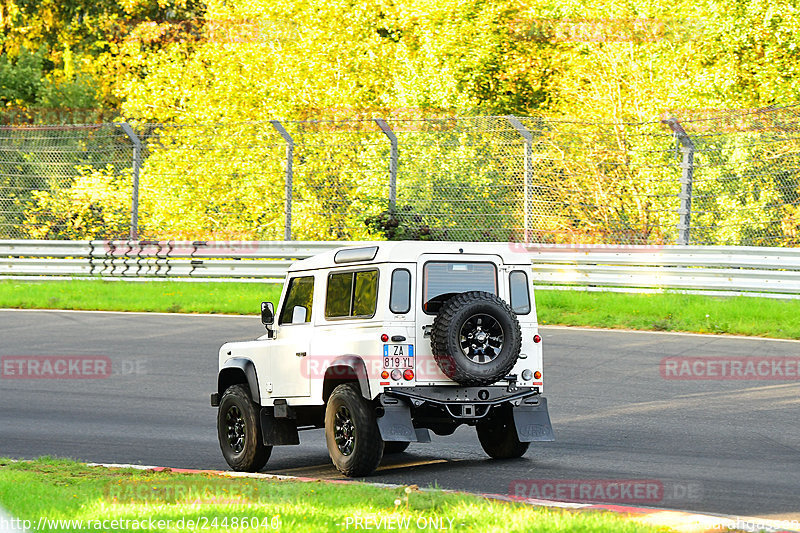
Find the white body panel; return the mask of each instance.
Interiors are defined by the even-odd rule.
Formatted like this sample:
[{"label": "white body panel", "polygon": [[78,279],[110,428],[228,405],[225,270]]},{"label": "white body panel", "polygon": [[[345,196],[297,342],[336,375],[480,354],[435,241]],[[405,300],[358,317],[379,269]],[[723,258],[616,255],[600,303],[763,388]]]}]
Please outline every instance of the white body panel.
[{"label": "white body panel", "polygon": [[[301,324],[275,324],[273,338],[265,336],[253,341],[229,343],[220,348],[219,359],[221,369],[230,358],[247,358],[255,364],[262,406],[273,405],[276,399],[285,399],[289,405],[322,405],[325,371],[340,358],[359,357],[365,364],[369,386],[369,396],[376,397],[387,387],[426,385],[457,385],[441,372],[433,359],[429,337],[424,335],[425,328],[431,326],[435,317],[422,309],[424,264],[429,261],[492,262],[497,268],[497,295],[505,301],[509,301],[508,273],[513,270],[525,271],[529,282],[531,312],[525,315],[517,315],[522,331],[521,355],[511,373],[517,375],[519,386],[537,386],[542,392],[542,379],[521,380],[523,370],[542,371],[542,345],[533,342],[538,329],[531,276],[531,264],[527,256],[514,253],[509,245],[496,244],[409,242],[376,243],[377,249],[374,259],[337,264],[335,260],[337,251],[329,252],[295,263],[290,270],[276,312],[276,323],[283,312],[290,280],[295,277],[314,276],[313,304],[310,322]],[[373,317],[325,319],[325,303],[328,277],[331,273],[370,270],[378,269],[378,283],[376,309]],[[415,378],[411,380],[382,378],[384,345],[412,345]],[[394,269],[407,269],[411,274],[411,304],[408,313],[395,313],[390,310],[390,280]],[[382,334],[406,337],[403,342],[381,341]]]}]

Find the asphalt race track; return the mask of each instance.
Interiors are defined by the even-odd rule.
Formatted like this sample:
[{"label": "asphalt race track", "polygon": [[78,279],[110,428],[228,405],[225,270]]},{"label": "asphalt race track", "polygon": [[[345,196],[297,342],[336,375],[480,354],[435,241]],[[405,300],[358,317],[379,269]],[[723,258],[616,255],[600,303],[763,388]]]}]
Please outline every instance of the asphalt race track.
[{"label": "asphalt race track", "polygon": [[[533,446],[522,460],[496,461],[486,458],[472,428],[463,427],[450,437],[434,437],[431,444],[413,444],[406,453],[388,458],[369,480],[507,494],[516,480],[546,480],[650,480],[664,488],[651,506],[715,513],[788,519],[800,519],[800,385],[797,377],[780,380],[666,380],[658,368],[663,357],[800,356],[800,342],[654,333],[618,332],[544,327],[545,389],[557,441]],[[258,318],[43,311],[0,311],[0,356],[106,356],[111,362],[111,374],[101,379],[15,379],[4,374],[0,381],[0,456],[31,458],[48,454],[87,461],[125,463],[211,469],[227,469],[216,442],[215,413],[208,400],[215,383],[217,349],[223,341],[252,339],[263,331]],[[266,471],[311,477],[341,478],[329,462],[321,430],[301,433],[301,446],[275,448]]]}]

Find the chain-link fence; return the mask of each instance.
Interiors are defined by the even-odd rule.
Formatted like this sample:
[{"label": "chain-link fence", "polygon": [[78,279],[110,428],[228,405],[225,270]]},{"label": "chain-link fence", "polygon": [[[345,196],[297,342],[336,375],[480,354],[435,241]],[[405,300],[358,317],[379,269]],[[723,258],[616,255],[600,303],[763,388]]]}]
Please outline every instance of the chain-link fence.
[{"label": "chain-link fence", "polygon": [[204,125],[104,124],[81,126],[0,126],[0,238],[95,239],[282,240],[412,239],[642,244],[710,244],[790,246],[800,245],[800,110],[799,106],[732,112],[684,112],[669,120],[632,124],[597,124],[532,117],[477,117],[406,120],[296,121]]}]

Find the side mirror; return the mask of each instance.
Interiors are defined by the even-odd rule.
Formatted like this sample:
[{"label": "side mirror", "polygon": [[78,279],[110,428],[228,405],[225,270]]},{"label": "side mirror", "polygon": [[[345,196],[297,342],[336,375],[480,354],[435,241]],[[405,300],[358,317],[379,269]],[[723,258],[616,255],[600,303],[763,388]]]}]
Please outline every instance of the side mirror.
[{"label": "side mirror", "polygon": [[261,320],[263,325],[268,326],[274,324],[274,306],[272,302],[262,302],[261,307]]}]

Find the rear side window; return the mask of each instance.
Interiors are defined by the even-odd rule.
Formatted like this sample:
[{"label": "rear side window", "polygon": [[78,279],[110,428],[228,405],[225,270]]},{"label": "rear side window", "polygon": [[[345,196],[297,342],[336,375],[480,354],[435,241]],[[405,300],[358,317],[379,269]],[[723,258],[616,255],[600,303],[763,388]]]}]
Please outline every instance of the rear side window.
[{"label": "rear side window", "polygon": [[397,269],[392,272],[390,296],[390,309],[393,313],[404,314],[410,310],[411,288],[411,275],[409,271],[405,269]]},{"label": "rear side window", "polygon": [[432,262],[425,263],[424,274],[423,310],[428,314],[437,314],[444,302],[456,294],[469,291],[482,291],[497,295],[497,270],[495,264],[488,262]]},{"label": "rear side window", "polygon": [[326,295],[325,317],[344,317],[350,315],[350,308],[352,295],[353,281],[353,273],[346,273],[344,274],[333,274],[329,275]]},{"label": "rear side window", "polygon": [[530,313],[531,309],[530,297],[527,274],[523,271],[512,271],[509,276],[510,294],[510,301],[512,309],[517,315],[524,315]]},{"label": "rear side window", "polygon": [[352,308],[351,316],[358,317],[371,317],[375,314],[377,298],[378,270],[371,270],[373,271],[359,272],[354,273],[354,286]]},{"label": "rear side window", "polygon": [[312,275],[308,277],[297,277],[290,280],[286,299],[280,317],[279,324],[289,324],[306,323],[310,322],[313,302],[313,295],[314,279]]},{"label": "rear side window", "polygon": [[326,296],[325,314],[326,318],[348,318],[352,317],[367,318],[374,316],[377,300],[378,270],[373,270],[355,272],[333,273],[328,276],[328,282]]}]

